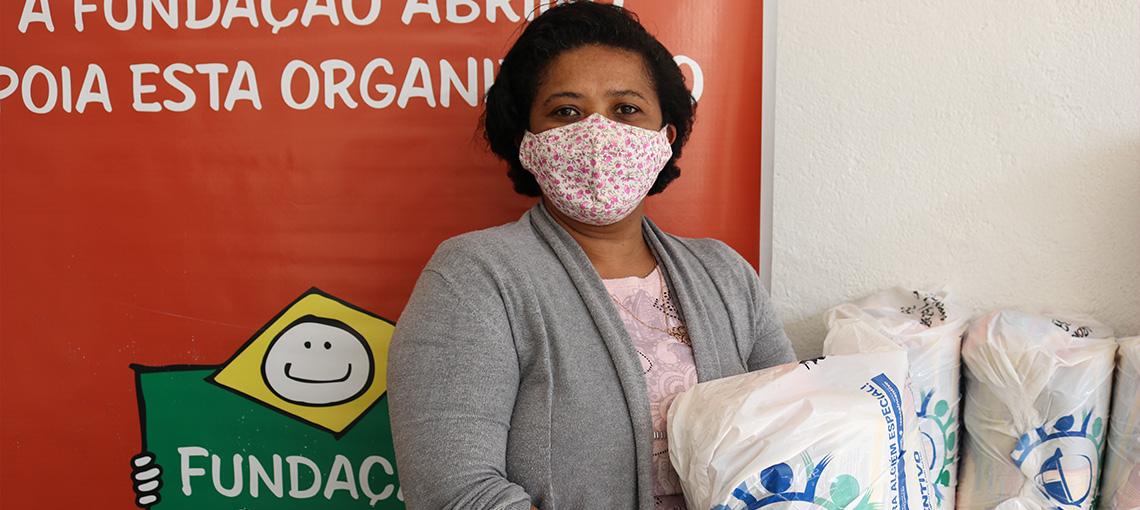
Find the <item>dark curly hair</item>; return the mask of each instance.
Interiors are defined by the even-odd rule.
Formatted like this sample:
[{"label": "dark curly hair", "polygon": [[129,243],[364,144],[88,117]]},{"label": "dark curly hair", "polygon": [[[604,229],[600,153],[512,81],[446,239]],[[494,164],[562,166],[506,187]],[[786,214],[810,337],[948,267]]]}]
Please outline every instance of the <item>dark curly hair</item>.
[{"label": "dark curly hair", "polygon": [[673,154],[649,191],[650,195],[662,192],[669,183],[681,175],[676,163],[689,136],[694,119],[695,104],[684,77],[670,52],[642,26],[634,13],[617,6],[586,1],[576,1],[553,7],[530,22],[503,59],[498,76],[487,94],[482,119],[483,133],[492,151],[509,165],[508,175],[516,192],[528,196],[541,196],[541,190],[532,174],[523,167],[519,159],[519,144],[529,125],[529,113],[537,91],[539,81],[551,62],[563,52],[589,45],[607,46],[631,51],[641,55],[650,73],[652,82],[659,99],[664,123],[675,126],[676,136],[672,144]]}]

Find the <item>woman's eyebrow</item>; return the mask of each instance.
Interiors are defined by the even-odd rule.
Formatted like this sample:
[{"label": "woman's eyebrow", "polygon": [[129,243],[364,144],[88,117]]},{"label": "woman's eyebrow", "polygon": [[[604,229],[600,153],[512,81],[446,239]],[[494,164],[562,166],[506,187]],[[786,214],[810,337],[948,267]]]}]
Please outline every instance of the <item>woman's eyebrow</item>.
[{"label": "woman's eyebrow", "polygon": [[609,97],[630,97],[630,96],[639,98],[645,101],[648,101],[645,96],[638,92],[634,90],[630,89],[626,89],[622,90],[610,90],[605,94]]},{"label": "woman's eyebrow", "polygon": [[550,95],[544,100],[543,105],[545,105],[556,99],[562,98],[581,99],[583,96],[577,92],[563,91],[561,92],[557,92]]}]

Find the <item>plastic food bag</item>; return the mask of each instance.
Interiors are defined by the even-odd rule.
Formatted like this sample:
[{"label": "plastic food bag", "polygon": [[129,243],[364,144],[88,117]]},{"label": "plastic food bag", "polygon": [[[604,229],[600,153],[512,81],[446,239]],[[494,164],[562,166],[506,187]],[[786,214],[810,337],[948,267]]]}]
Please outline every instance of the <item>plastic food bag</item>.
[{"label": "plastic food bag", "polygon": [[1118,361],[1105,465],[1105,472],[1100,502],[1100,508],[1116,510],[1130,510],[1140,508],[1140,336],[1119,341]]},{"label": "plastic food bag", "polygon": [[966,385],[963,419],[965,434],[959,472],[958,509],[999,510],[1091,509],[1095,497],[1106,430],[1116,343],[1110,329],[1088,318],[1049,317],[1014,311],[1001,311],[988,314],[972,323],[962,346]]},{"label": "plastic food bag", "polygon": [[967,327],[970,316],[969,310],[950,301],[945,292],[924,292],[893,288],[858,301],[837,306],[826,315],[829,333],[824,343],[824,355],[849,354],[904,348],[908,353],[911,386],[919,420],[923,452],[939,508],[954,509],[955,488],[957,483],[957,453],[961,338]]},{"label": "plastic food bag", "polygon": [[866,510],[932,510],[935,503],[919,448],[913,403],[905,385],[908,359],[902,350],[892,352],[826,357],[702,383],[675,397],[667,416],[670,458],[680,477],[689,510],[793,509]]}]

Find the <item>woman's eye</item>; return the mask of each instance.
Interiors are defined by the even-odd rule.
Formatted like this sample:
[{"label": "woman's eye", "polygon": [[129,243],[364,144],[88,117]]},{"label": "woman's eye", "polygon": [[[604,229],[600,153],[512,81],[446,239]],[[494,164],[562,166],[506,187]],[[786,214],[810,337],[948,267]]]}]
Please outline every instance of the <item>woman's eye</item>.
[{"label": "woman's eye", "polygon": [[571,107],[562,107],[554,110],[554,115],[560,117],[570,117],[574,116],[578,114],[577,110]]},{"label": "woman's eye", "polygon": [[639,108],[635,106],[627,104],[623,104],[625,105],[620,105],[617,109],[617,113],[624,115],[631,115],[640,112]]}]

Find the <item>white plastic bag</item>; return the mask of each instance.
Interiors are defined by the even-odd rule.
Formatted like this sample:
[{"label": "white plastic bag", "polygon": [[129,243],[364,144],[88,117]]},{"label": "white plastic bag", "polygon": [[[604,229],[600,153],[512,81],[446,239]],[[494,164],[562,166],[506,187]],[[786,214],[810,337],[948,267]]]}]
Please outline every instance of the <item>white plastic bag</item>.
[{"label": "white plastic bag", "polygon": [[958,508],[969,510],[1003,510],[1090,509],[1095,499],[1107,419],[1116,344],[1110,329],[1085,317],[1044,316],[1015,311],[1001,311],[988,314],[972,323],[961,346],[966,378],[963,417],[965,432],[959,473]]},{"label": "white plastic bag", "polygon": [[1105,471],[1099,507],[1103,509],[1120,510],[1132,510],[1140,508],[1140,337],[1133,337],[1119,341],[1118,361],[1107,448],[1105,455]]},{"label": "white plastic bag", "polygon": [[900,347],[907,350],[912,392],[919,420],[923,451],[939,508],[953,510],[957,475],[957,456],[961,336],[965,332],[970,316],[969,310],[949,300],[945,292],[925,292],[894,288],[876,294],[856,302],[838,306],[827,312],[828,335],[824,343],[824,354],[829,355],[879,351]]},{"label": "white plastic bag", "polygon": [[905,386],[907,363],[904,351],[827,357],[702,383],[675,397],[668,414],[668,434],[671,461],[679,474],[689,510],[793,509],[894,510],[933,509],[934,498],[919,450],[914,447],[918,439],[913,403]]}]

